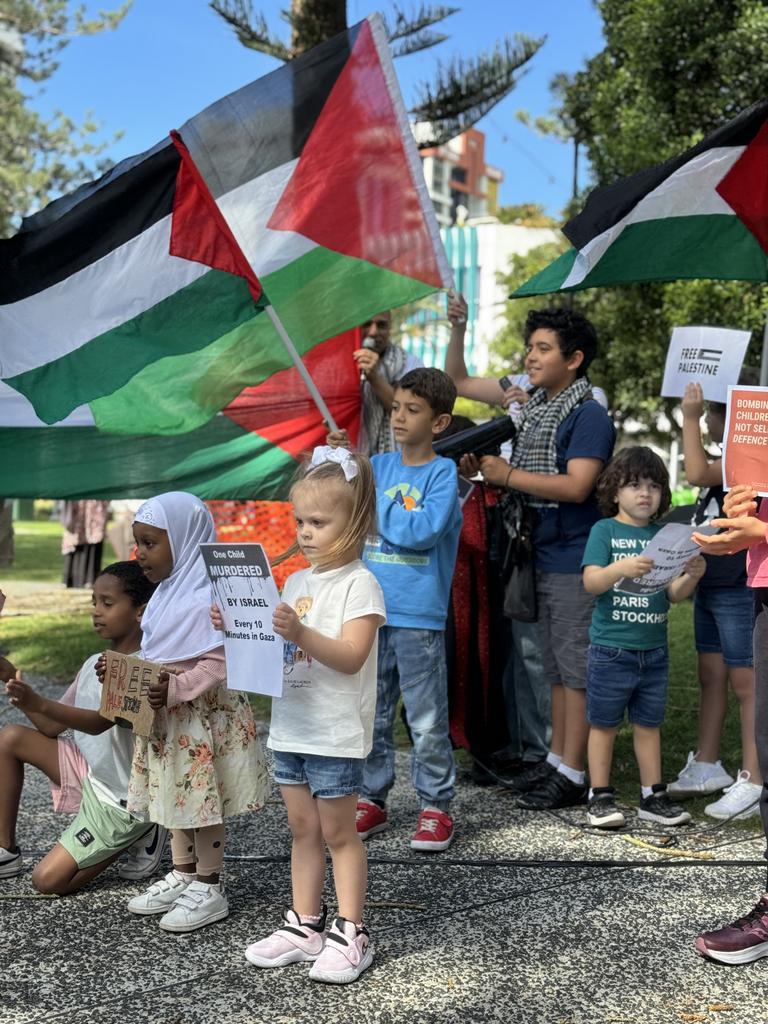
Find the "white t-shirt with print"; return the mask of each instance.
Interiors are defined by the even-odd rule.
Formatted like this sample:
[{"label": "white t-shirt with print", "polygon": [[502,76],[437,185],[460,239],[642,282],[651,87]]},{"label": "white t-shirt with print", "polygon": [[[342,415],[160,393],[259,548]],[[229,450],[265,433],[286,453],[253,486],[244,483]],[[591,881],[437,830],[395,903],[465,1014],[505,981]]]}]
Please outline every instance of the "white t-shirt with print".
[{"label": "white t-shirt with print", "polygon": [[[114,726],[97,735],[73,730],[73,740],[88,764],[88,778],[95,793],[103,803],[125,807],[134,746],[134,734],[131,729]],[[94,669],[100,655],[96,653],[84,663],[75,680],[62,697],[62,703],[80,708],[99,711],[102,688]]]},{"label": "white t-shirt with print", "polygon": [[[285,643],[283,696],[273,699],[268,746],[279,751],[335,757],[364,758],[371,748],[377,689],[377,640],[359,672],[350,675],[338,672],[310,657],[293,643]],[[371,614],[379,615],[381,625],[386,621],[384,598],[377,580],[359,559],[340,568],[326,571],[301,570],[291,575],[285,583],[282,600],[294,608],[303,623],[327,637],[339,638],[346,622]]]}]

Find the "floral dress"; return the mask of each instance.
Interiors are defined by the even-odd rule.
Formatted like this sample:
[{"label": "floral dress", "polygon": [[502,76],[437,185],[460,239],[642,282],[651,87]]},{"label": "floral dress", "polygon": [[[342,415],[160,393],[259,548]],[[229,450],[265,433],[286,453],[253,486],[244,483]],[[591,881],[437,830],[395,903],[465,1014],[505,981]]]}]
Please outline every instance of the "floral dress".
[{"label": "floral dress", "polygon": [[128,810],[138,818],[176,829],[197,828],[221,824],[225,818],[259,809],[266,800],[270,786],[262,745],[257,733],[248,698],[243,692],[226,689],[223,653],[213,651],[198,658],[165,667],[171,674],[167,707],[156,713],[150,738],[136,736],[128,797]]}]

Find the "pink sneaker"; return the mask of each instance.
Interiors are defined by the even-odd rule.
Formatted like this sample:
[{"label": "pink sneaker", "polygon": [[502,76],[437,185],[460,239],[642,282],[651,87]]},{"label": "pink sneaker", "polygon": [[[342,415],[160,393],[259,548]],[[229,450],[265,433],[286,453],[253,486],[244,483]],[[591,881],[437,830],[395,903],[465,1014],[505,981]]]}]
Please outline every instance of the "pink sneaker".
[{"label": "pink sneaker", "polygon": [[327,935],[325,947],[309,971],[310,979],[327,983],[344,984],[355,981],[372,963],[374,950],[367,929],[363,927],[359,928],[352,922],[338,916]]},{"label": "pink sneaker", "polygon": [[428,808],[420,812],[417,827],[410,844],[412,849],[430,852],[437,852],[445,849],[452,843],[454,832],[454,823],[449,814],[434,808]]},{"label": "pink sneaker", "polygon": [[364,798],[360,798],[357,803],[356,820],[356,826],[359,837],[364,840],[377,833],[384,831],[389,827],[387,810],[375,803]]},{"label": "pink sneaker", "polygon": [[288,909],[283,912],[284,925],[269,936],[248,946],[245,952],[246,959],[257,966],[267,968],[281,967],[296,962],[316,961],[324,948],[327,908],[324,904],[319,922],[315,923],[307,923],[302,921],[293,909]]}]

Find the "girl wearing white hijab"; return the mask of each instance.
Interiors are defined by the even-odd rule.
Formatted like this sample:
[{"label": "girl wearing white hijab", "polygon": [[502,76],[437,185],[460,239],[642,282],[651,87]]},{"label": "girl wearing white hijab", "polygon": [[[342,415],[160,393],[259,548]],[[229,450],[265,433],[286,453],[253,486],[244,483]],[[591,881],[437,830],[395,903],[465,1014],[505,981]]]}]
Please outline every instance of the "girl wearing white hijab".
[{"label": "girl wearing white hijab", "polygon": [[270,784],[247,696],[227,689],[222,633],[212,627],[209,612],[211,590],[198,545],[216,541],[213,519],[202,501],[185,492],[169,492],[148,500],[137,511],[133,525],[138,562],[149,580],[159,584],[148,604],[142,622],[142,657],[163,664],[159,685],[150,689],[150,704],[157,709],[150,739],[136,737],[128,800],[130,813],[170,828],[174,870],[127,904],[131,912],[142,915],[162,914],[159,927],[170,932],[188,932],[228,916],[228,904],[219,878],[224,855],[224,818],[262,807]]}]

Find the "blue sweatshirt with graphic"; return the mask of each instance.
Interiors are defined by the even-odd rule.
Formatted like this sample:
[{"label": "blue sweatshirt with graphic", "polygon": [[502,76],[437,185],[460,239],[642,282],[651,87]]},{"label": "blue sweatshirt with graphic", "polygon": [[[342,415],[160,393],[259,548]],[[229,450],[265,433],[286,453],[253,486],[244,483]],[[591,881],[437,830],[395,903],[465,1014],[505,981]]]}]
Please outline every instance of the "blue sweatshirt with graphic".
[{"label": "blue sweatshirt with graphic", "polygon": [[376,483],[378,534],[366,543],[363,559],[382,587],[389,626],[438,630],[444,630],[462,521],[458,497],[457,468],[451,460],[439,456],[420,466],[403,465],[401,452],[373,455],[371,459]]}]

